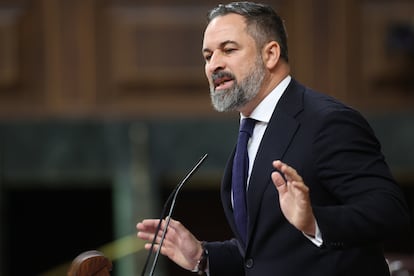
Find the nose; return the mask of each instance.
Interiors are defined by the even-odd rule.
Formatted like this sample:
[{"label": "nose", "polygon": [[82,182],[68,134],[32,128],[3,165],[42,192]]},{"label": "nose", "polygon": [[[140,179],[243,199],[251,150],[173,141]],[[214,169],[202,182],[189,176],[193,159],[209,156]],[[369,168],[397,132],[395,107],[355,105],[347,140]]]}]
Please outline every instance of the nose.
[{"label": "nose", "polygon": [[209,61],[206,64],[206,68],[209,73],[213,73],[221,70],[225,68],[225,66],[224,61],[222,57],[218,52],[214,52],[211,56]]}]

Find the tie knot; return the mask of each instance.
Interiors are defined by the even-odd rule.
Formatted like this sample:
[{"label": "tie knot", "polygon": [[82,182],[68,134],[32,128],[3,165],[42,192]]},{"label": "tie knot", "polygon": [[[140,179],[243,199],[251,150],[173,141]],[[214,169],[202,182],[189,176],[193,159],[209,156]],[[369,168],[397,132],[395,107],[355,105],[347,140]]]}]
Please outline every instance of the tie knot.
[{"label": "tie knot", "polygon": [[249,136],[251,136],[253,132],[254,127],[256,122],[256,120],[251,118],[244,118],[242,121],[240,128],[240,132],[245,132],[249,134]]}]

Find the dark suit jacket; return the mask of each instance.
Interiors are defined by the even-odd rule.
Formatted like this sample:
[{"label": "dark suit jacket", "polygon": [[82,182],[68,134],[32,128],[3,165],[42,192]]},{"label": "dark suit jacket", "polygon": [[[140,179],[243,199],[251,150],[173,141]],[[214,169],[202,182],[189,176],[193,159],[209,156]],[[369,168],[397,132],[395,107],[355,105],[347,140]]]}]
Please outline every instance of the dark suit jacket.
[{"label": "dark suit jacket", "polygon": [[[357,112],[332,98],[309,89],[292,79],[274,111],[258,150],[252,171],[248,192],[248,240],[246,248],[240,244],[234,221],[230,197],[231,191],[231,171],[233,156],[229,159],[223,178],[221,189],[221,196],[225,214],[236,238],[228,241],[208,243],[210,276],[248,275],[261,276],[271,275],[290,276],[371,275],[376,276],[389,275],[388,268],[382,252],[381,241],[397,234],[409,224],[409,216],[403,195],[393,178],[381,152],[380,146],[372,130],[364,118]],[[280,159],[295,168],[309,187],[312,206],[325,243],[319,248],[287,221],[280,210],[277,191],[271,179],[272,160]]]}]

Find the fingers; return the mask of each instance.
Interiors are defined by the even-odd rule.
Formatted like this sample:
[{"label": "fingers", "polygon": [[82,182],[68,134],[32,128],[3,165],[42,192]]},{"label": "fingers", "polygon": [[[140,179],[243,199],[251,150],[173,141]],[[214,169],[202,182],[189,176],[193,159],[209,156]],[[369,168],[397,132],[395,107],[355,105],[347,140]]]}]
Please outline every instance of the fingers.
[{"label": "fingers", "polygon": [[167,225],[167,218],[163,219],[158,232],[156,233],[157,227],[158,229],[159,219],[147,219],[140,222],[136,225],[137,231],[137,237],[143,240],[148,241],[152,243],[155,236],[155,243],[159,244],[164,233],[164,230],[166,231],[165,238],[163,243],[165,244],[169,242],[169,239],[174,238],[174,237],[178,231],[177,228],[180,227],[184,227],[179,222],[172,219],[169,220],[168,228],[165,230],[165,228]]},{"label": "fingers", "polygon": [[178,221],[171,218],[170,220],[169,227],[169,231],[173,230],[175,232],[179,233],[184,231],[185,230],[186,230],[184,226]]},{"label": "fingers", "polygon": [[[141,239],[148,241],[152,241],[154,238],[155,233],[158,227],[159,221],[159,219],[145,219],[137,224],[136,227],[138,231],[137,236]],[[163,230],[165,226],[165,221],[163,221],[161,225],[160,229],[157,234],[158,237],[161,237]]]},{"label": "fingers", "polygon": [[296,189],[302,192],[308,192],[309,190],[307,186],[304,183],[302,178],[297,172],[294,168],[279,160],[275,160],[272,164],[277,171],[272,173],[271,177],[275,185],[279,192],[286,192],[290,189]]},{"label": "fingers", "polygon": [[283,193],[287,191],[287,186],[285,181],[282,176],[279,172],[273,172],[271,175],[272,180],[275,185],[277,189],[280,193]]},{"label": "fingers", "polygon": [[145,219],[137,224],[136,227],[139,232],[155,232],[157,228],[159,221],[160,220],[152,219]]},{"label": "fingers", "polygon": [[289,182],[294,181],[303,182],[302,178],[297,172],[295,169],[284,163],[279,160],[277,160],[273,162],[273,167],[278,170],[284,175],[285,179]]}]

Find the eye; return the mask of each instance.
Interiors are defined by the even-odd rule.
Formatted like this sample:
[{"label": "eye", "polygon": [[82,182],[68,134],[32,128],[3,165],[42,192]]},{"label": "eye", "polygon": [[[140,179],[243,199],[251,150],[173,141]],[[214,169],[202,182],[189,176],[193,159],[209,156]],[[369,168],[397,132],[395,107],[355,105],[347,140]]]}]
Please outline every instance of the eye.
[{"label": "eye", "polygon": [[206,61],[210,61],[212,55],[210,54],[205,54],[204,57],[205,62]]},{"label": "eye", "polygon": [[237,50],[234,48],[226,48],[223,50],[225,52],[223,53],[230,54],[233,52]]}]

